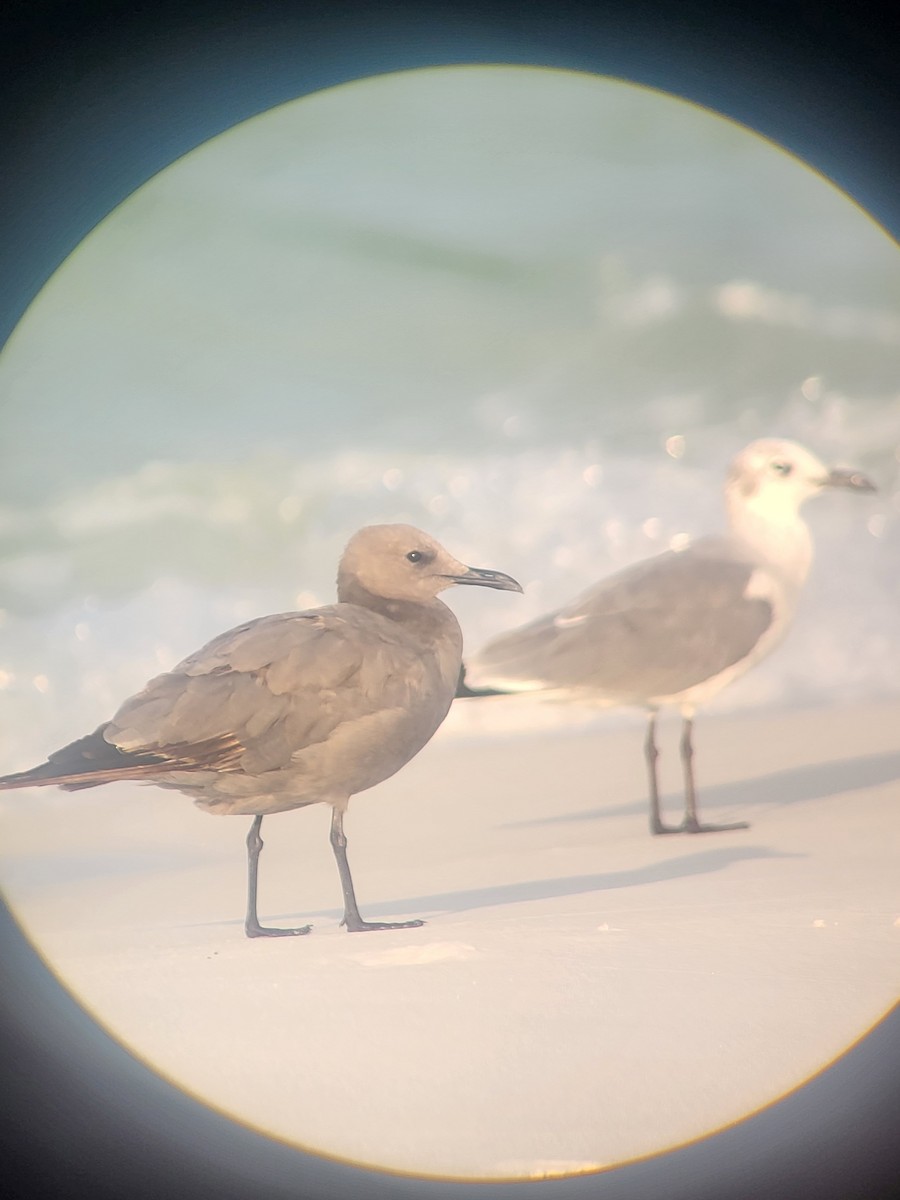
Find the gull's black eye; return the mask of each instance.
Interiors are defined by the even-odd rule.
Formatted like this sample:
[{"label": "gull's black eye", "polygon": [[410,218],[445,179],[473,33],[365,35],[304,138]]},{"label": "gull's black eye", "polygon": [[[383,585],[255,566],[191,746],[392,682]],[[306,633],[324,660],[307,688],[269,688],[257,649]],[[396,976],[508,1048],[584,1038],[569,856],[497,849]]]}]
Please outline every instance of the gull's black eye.
[{"label": "gull's black eye", "polygon": [[423,557],[422,551],[413,550],[406,554],[407,560],[412,563],[417,563],[421,561]]},{"label": "gull's black eye", "polygon": [[791,474],[793,469],[793,463],[782,461],[773,461],[771,464],[772,470],[783,476],[787,476]]}]

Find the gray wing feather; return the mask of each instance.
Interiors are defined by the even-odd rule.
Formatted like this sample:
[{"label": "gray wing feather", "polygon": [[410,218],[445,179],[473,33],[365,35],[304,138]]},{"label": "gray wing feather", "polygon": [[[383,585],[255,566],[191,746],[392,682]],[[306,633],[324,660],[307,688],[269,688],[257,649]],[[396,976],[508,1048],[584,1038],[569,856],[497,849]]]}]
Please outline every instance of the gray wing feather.
[{"label": "gray wing feather", "polygon": [[481,678],[540,681],[543,687],[584,688],[618,699],[640,700],[675,694],[713,677],[749,655],[773,621],[773,610],[769,600],[744,595],[751,577],[758,565],[708,541],[678,553],[668,552],[630,567],[589,590],[572,604],[494,641],[477,657]]},{"label": "gray wing feather", "polygon": [[406,698],[424,674],[425,666],[378,616],[358,609],[348,614],[333,606],[313,614],[291,613],[262,618],[221,635],[170,671],[151,680],[142,691],[122,705],[105,731],[107,741],[132,752],[147,747],[184,746],[226,736],[237,740],[244,752],[235,768],[255,772],[285,766],[298,749],[327,740],[337,727],[379,713]]}]

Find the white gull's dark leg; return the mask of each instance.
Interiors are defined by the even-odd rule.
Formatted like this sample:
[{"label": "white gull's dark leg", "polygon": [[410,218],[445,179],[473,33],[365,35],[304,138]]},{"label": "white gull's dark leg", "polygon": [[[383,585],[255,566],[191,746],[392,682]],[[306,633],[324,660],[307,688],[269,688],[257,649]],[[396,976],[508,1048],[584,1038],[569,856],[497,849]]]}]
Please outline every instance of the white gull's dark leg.
[{"label": "white gull's dark leg", "polygon": [[697,811],[696,790],[693,766],[694,753],[692,743],[693,719],[684,715],[680,748],[683,769],[685,800],[685,812],[681,829],[685,832],[694,833],[724,831],[748,828],[748,822],[736,822],[719,824],[703,823],[699,821]]}]

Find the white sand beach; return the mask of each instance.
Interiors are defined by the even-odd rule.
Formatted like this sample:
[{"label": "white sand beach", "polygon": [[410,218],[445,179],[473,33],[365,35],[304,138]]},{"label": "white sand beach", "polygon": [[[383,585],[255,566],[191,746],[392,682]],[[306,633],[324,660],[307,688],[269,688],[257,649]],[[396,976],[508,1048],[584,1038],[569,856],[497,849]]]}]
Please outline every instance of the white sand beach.
[{"label": "white sand beach", "polygon": [[[751,829],[703,836],[649,837],[639,720],[603,719],[514,736],[475,736],[483,706],[517,704],[501,699],[455,706],[446,726],[406,770],[352,802],[346,826],[361,908],[365,917],[425,917],[424,928],[349,935],[339,927],[340,895],[324,807],[268,818],[263,826],[260,914],[269,923],[313,922],[308,938],[247,941],[243,928],[246,819],[212,819],[180,796],[129,784],[70,796],[47,789],[3,796],[0,884],[14,914],[62,981],[113,1035],[170,1081],[242,1122],[302,1147],[390,1170],[456,1178],[540,1178],[618,1164],[709,1134],[779,1098],[825,1066],[874,1024],[900,996],[900,757],[898,704],[702,717],[695,740],[702,815],[710,819],[749,820]],[[661,727],[666,808],[679,813],[677,725]]]}]

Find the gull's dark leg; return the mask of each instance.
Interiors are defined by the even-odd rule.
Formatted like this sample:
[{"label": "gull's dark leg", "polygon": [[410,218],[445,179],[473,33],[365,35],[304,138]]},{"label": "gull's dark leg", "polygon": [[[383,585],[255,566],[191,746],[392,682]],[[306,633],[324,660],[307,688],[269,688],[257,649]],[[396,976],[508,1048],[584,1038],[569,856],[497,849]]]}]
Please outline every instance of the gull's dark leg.
[{"label": "gull's dark leg", "polygon": [[680,752],[683,768],[685,803],[683,826],[686,832],[700,832],[700,827],[697,815],[696,790],[693,768],[692,724],[692,718],[684,717],[682,727],[682,734],[680,744]]},{"label": "gull's dark leg", "polygon": [[657,713],[651,710],[649,718],[645,742],[644,751],[648,772],[648,780],[650,803],[650,825],[651,833],[655,835],[664,834],[671,834],[681,832],[681,826],[669,826],[664,824],[661,817],[657,767],[658,751],[655,738]]},{"label": "gull's dark leg", "polygon": [[362,919],[357,904],[346,852],[347,840],[343,830],[343,812],[335,806],[333,810],[330,839],[337,863],[341,882],[344,902],[344,913],[342,923],[349,932],[420,927],[425,923],[419,919],[401,922],[369,922]]},{"label": "gull's dark leg", "polygon": [[245,923],[245,933],[248,938],[265,937],[298,936],[310,933],[311,925],[292,928],[263,927],[258,923],[257,907],[258,860],[263,844],[260,832],[263,815],[258,815],[254,819],[246,840],[248,851],[248,902]]},{"label": "gull's dark leg", "polygon": [[719,824],[701,824],[697,814],[696,791],[693,768],[692,719],[684,716],[680,748],[684,775],[685,811],[682,828],[685,832],[694,833],[734,830],[748,827],[747,822],[739,822]]}]

